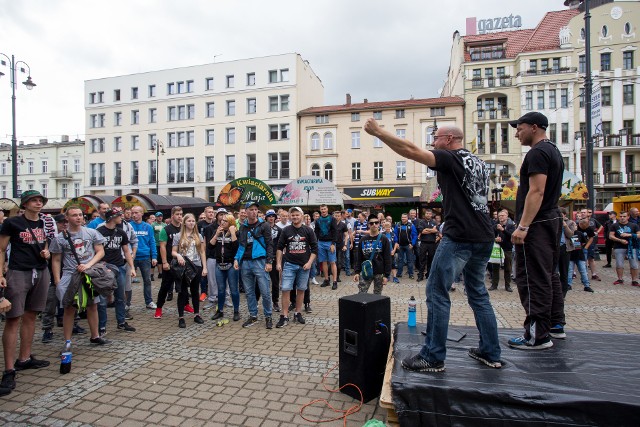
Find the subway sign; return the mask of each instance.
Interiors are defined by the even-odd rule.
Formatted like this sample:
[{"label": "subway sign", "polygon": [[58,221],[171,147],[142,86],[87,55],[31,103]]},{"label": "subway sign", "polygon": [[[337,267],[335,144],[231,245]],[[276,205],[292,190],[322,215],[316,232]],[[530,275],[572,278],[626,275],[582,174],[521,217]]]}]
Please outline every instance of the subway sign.
[{"label": "subway sign", "polygon": [[345,194],[356,200],[389,198],[412,197],[413,195],[413,187],[350,187],[343,190]]}]

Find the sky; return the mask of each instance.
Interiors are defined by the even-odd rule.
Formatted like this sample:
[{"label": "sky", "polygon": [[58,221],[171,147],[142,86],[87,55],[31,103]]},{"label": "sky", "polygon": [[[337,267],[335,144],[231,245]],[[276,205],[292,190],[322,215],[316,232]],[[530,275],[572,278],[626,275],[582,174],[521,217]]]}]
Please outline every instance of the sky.
[{"label": "sky", "polygon": [[[512,1],[496,0],[389,0],[179,0],[0,0],[0,52],[26,62],[37,86],[30,92],[20,83],[26,80],[27,74],[18,73],[17,105],[16,110],[18,140],[31,143],[43,138],[59,141],[61,135],[84,139],[85,128],[83,90],[85,80],[170,68],[295,52],[308,61],[323,83],[325,105],[344,104],[346,92],[352,95],[353,102],[394,100],[437,97],[445,79],[449,64],[452,36],[456,29],[464,36],[467,16],[482,19],[518,15],[522,17],[522,28],[534,28],[547,10],[564,10],[563,0]],[[0,143],[11,143],[11,90],[8,67],[0,65],[0,71],[6,74],[0,78]]]}]

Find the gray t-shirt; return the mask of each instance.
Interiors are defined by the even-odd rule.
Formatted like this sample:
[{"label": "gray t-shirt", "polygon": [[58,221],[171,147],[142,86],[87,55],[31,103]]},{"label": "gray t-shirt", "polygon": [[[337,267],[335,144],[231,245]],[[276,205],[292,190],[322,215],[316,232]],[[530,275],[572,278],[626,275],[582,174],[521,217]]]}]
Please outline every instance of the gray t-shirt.
[{"label": "gray t-shirt", "polygon": [[[82,227],[77,233],[70,233],[70,238],[74,245],[75,250],[81,264],[89,262],[95,255],[94,244],[104,244],[105,239],[97,230]],[[70,246],[69,242],[62,233],[58,233],[51,243],[49,249],[51,253],[61,253],[63,267],[62,272],[61,283],[66,285],[75,271],[78,264]]]},{"label": "gray t-shirt", "polygon": [[[199,249],[196,245],[195,239],[190,239],[189,244],[185,253],[178,249],[178,253],[188,258],[194,264],[198,266],[203,266],[199,254]],[[181,233],[178,233],[174,236],[172,246],[178,246],[179,248],[180,243]],[[205,239],[200,235],[199,235],[201,243]]]}]

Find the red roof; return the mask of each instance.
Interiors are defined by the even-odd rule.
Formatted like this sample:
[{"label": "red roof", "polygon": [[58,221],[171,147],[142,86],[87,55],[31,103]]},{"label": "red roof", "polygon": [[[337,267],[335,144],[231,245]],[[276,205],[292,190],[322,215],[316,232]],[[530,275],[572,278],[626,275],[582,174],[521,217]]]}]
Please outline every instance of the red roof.
[{"label": "red roof", "polygon": [[[568,10],[546,12],[546,14],[534,29],[529,29],[513,31],[507,31],[476,35],[471,35],[463,37],[466,46],[473,45],[484,45],[492,43],[506,43],[506,58],[514,58],[519,54],[523,52],[528,52],[558,49],[560,47],[559,40],[559,32],[561,28],[567,26],[569,22],[572,18],[581,12],[576,9],[566,9]],[[465,51],[465,62],[472,62],[467,48]]]},{"label": "red roof", "polygon": [[349,104],[324,106],[320,107],[311,107],[300,111],[298,115],[310,115],[326,113],[371,110],[379,110],[397,108],[413,108],[437,106],[452,105],[464,105],[464,99],[460,97],[442,97],[438,98],[414,99],[405,100],[376,102],[356,103]]}]

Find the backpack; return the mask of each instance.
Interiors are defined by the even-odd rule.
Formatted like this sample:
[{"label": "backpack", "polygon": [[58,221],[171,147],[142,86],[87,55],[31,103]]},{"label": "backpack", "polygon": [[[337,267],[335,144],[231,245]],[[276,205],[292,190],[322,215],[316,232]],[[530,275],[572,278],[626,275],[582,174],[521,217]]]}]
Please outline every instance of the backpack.
[{"label": "backpack", "polygon": [[382,233],[379,233],[378,237],[373,245],[371,254],[369,259],[364,261],[361,265],[361,278],[366,281],[371,281],[374,277],[374,271],[372,261],[376,253],[376,249],[378,248],[378,244],[382,236]]}]

